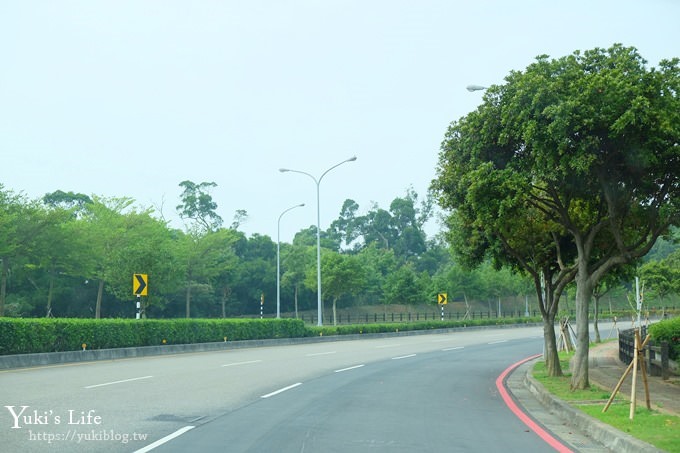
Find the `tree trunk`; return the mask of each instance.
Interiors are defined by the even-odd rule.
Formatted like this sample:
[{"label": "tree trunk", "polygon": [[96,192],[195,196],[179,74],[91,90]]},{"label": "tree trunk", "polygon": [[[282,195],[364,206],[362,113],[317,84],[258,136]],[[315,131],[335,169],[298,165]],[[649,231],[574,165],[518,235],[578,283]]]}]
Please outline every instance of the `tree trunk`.
[{"label": "tree trunk", "polygon": [[601,343],[601,338],[598,325],[599,309],[599,297],[595,297],[594,302],[594,317],[593,324],[595,336],[595,342],[597,343]]},{"label": "tree trunk", "polygon": [[337,297],[334,297],[333,300],[332,306],[333,324],[335,326],[337,326],[336,309],[336,307]]},{"label": "tree trunk", "polygon": [[294,290],[294,302],[295,318],[298,319],[298,285],[295,285]]},{"label": "tree trunk", "polygon": [[0,317],[4,317],[6,294],[6,287],[8,271],[9,264],[7,259],[8,258],[4,257],[0,259],[2,263],[2,272],[0,278]]},{"label": "tree trunk", "polygon": [[577,324],[576,345],[576,352],[572,362],[573,366],[571,384],[572,390],[585,389],[589,387],[588,361],[589,359],[589,306],[593,291],[593,286],[589,276],[586,272],[579,271],[576,277],[576,320]]},{"label": "tree trunk", "polygon": [[100,278],[99,282],[96,302],[95,315],[95,319],[100,319],[101,315],[101,309],[103,294],[104,284],[104,280]]},{"label": "tree trunk", "polygon": [[223,290],[223,292],[221,302],[221,316],[223,319],[226,318],[226,290]]},{"label": "tree trunk", "polygon": [[549,311],[543,315],[543,324],[544,344],[545,348],[544,357],[547,375],[551,377],[557,377],[563,375],[559,358],[554,325],[556,313]]},{"label": "tree trunk", "polygon": [[462,320],[471,319],[470,306],[465,292],[463,292],[464,299],[466,308],[466,312]]},{"label": "tree trunk", "polygon": [[54,279],[52,274],[50,274],[47,300],[46,315],[47,319],[52,317],[52,304],[51,306],[53,293]]},{"label": "tree trunk", "polygon": [[191,285],[190,283],[187,287],[186,296],[185,300],[186,318],[190,318],[190,314],[191,294]]}]

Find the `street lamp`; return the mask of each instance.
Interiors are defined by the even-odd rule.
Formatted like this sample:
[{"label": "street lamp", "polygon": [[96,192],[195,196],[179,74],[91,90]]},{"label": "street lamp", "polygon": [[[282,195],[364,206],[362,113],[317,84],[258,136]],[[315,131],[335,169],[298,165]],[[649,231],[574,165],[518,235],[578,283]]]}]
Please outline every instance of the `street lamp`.
[{"label": "street lamp", "polygon": [[280,320],[280,224],[282,216],[289,211],[296,208],[306,206],[302,203],[291,207],[283,211],[278,218],[277,227],[277,311],[276,318]]},{"label": "street lamp", "polygon": [[322,178],[329,172],[335,168],[345,163],[354,161],[358,158],[355,156],[352,157],[341,162],[331,167],[321,174],[318,180],[312,175],[306,172],[290,169],[282,168],[278,170],[281,172],[293,172],[302,174],[310,177],[316,183],[317,205],[317,294],[318,326],[322,326],[322,304],[321,281],[321,269],[320,246],[320,203],[319,188]]}]

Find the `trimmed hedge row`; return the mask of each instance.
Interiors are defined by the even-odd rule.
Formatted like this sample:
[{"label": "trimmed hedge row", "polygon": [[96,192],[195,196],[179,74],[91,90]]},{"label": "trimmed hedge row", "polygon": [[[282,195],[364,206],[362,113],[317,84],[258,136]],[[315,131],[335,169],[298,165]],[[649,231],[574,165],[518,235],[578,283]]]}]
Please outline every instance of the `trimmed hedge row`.
[{"label": "trimmed hedge row", "polygon": [[676,360],[680,359],[680,317],[675,317],[675,318],[664,320],[653,324],[649,326],[648,331],[653,341],[657,344],[663,341],[667,341],[669,344],[669,354],[671,359]]},{"label": "trimmed hedge row", "polygon": [[83,345],[88,349],[103,349],[159,345],[164,344],[184,344],[240,340],[305,337],[310,334],[302,321],[290,319],[267,319],[263,320],[243,319],[182,319],[164,320],[98,319],[42,318],[0,318],[0,355],[72,351],[82,349]]},{"label": "trimmed hedge row", "polygon": [[480,319],[460,321],[462,320],[447,320],[443,321],[437,320],[415,322],[355,324],[334,326],[312,327],[307,328],[315,336],[323,336],[342,335],[395,332],[422,330],[444,329],[477,326],[512,325],[524,324],[541,322],[540,318],[530,318],[522,317],[520,318]]},{"label": "trimmed hedge row", "polygon": [[514,318],[456,321],[429,321],[404,323],[366,324],[316,327],[307,327],[301,320],[289,319],[185,319],[159,320],[107,319],[37,318],[0,318],[0,355],[73,351],[83,349],[106,349],[173,344],[188,344],[227,341],[361,334],[440,329],[486,325],[519,324],[539,321],[536,319]]},{"label": "trimmed hedge row", "polygon": [[541,322],[537,319],[518,318],[483,319],[460,321],[428,321],[405,323],[364,324],[315,327],[305,326],[302,320],[288,319],[184,319],[160,320],[146,319],[140,320],[124,319],[20,318],[0,318],[0,355],[73,351],[83,349],[108,349],[169,344],[188,344],[226,341],[344,335],[455,328],[470,326],[519,324]]}]

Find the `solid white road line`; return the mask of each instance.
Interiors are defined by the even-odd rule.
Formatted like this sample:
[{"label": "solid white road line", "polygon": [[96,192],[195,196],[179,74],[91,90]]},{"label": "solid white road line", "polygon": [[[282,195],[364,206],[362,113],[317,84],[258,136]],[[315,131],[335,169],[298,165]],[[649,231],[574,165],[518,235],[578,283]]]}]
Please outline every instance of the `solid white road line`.
[{"label": "solid white road line", "polygon": [[134,381],[152,378],[154,376],[143,376],[145,377],[140,377],[122,380],[110,382],[99,384],[92,385],[84,387],[84,388],[88,389],[105,386]]},{"label": "solid white road line", "polygon": [[337,352],[335,351],[330,351],[326,352],[314,353],[306,354],[307,358],[308,357],[320,356],[325,355],[335,354]]},{"label": "solid white road line", "polygon": [[262,362],[262,360],[251,360],[253,361],[238,362],[226,364],[222,365],[222,367],[226,367],[243,365],[257,363]]},{"label": "solid white road line", "polygon": [[144,453],[148,452],[161,445],[173,439],[194,428],[194,426],[186,426],[162,438],[147,446],[135,451],[134,453]]},{"label": "solid white road line", "polygon": [[303,384],[300,382],[283,388],[268,394],[261,396],[261,398],[268,398],[286,391],[299,386]]},{"label": "solid white road line", "polygon": [[333,371],[336,373],[347,371],[363,367],[364,365],[365,364],[362,364],[358,365],[346,368],[340,369]]}]

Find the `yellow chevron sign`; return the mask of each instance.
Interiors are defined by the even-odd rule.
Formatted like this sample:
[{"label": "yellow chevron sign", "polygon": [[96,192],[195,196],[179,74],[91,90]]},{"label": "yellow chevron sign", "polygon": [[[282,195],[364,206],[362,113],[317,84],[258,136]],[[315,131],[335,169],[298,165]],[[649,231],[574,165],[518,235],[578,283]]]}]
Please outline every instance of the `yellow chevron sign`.
[{"label": "yellow chevron sign", "polygon": [[447,298],[447,293],[439,293],[438,296],[437,303],[441,305],[447,304],[448,303]]},{"label": "yellow chevron sign", "polygon": [[147,274],[133,274],[133,294],[140,296],[147,296],[148,290],[148,278]]}]

